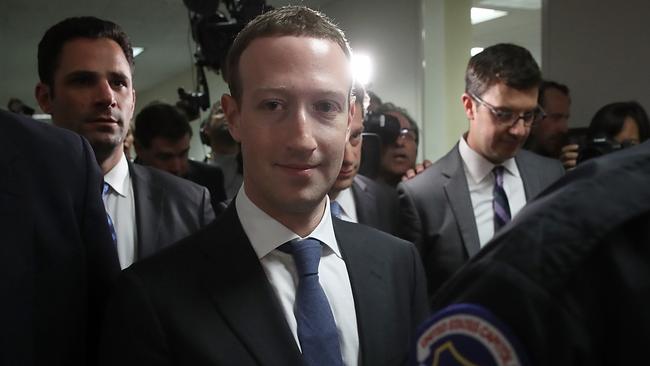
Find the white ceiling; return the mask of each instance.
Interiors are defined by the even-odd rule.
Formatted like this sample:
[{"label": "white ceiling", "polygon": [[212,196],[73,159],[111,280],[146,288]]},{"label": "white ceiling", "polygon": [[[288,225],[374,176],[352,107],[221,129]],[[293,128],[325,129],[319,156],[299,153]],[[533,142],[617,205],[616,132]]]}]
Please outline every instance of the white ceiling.
[{"label": "white ceiling", "polygon": [[[37,44],[47,28],[66,17],[84,15],[91,15],[111,20],[121,25],[130,37],[133,45],[145,47],[145,52],[136,58],[136,70],[134,83],[139,90],[146,90],[156,84],[188,69],[192,62],[192,44],[187,11],[181,0],[60,0],[56,1],[42,0],[0,0],[0,45],[2,52],[0,59],[1,84],[0,93],[0,108],[5,109],[8,101],[12,96],[39,110],[32,93],[38,80],[36,62]],[[514,42],[529,47],[539,61],[541,54],[539,49],[541,24],[539,10],[509,9],[509,16],[500,19],[479,24],[474,27],[473,46],[484,46],[505,41]],[[301,4],[314,7],[322,7],[331,2],[344,0],[302,0]],[[268,4],[276,7],[293,1],[279,0],[267,0]]]}]

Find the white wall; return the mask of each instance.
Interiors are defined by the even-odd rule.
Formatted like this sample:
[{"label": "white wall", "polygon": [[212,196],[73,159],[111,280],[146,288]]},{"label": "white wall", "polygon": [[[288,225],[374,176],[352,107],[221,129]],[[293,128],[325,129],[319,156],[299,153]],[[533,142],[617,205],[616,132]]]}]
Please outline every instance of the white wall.
[{"label": "white wall", "polygon": [[646,0],[627,0],[616,2],[605,0],[580,1],[576,0],[546,0],[543,15],[543,72],[545,77],[567,84],[571,90],[572,98],[572,116],[570,122],[572,126],[587,126],[598,108],[611,102],[629,100],[636,100],[642,104],[646,110],[650,110],[650,74],[649,70],[650,52],[650,32],[647,24],[650,5]]}]

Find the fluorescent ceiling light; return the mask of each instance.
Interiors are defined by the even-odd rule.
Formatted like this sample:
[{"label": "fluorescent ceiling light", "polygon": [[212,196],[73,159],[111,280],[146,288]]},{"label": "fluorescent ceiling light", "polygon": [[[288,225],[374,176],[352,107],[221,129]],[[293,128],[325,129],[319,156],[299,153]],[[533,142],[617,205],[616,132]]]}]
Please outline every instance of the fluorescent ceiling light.
[{"label": "fluorescent ceiling light", "polygon": [[133,51],[133,54],[134,58],[136,57],[144,51],[144,48],[142,47],[132,47]]},{"label": "fluorescent ceiling light", "polygon": [[540,10],[542,5],[542,0],[481,0],[474,4],[483,7],[491,7],[506,8],[528,10]]},{"label": "fluorescent ceiling light", "polygon": [[371,58],[367,54],[359,53],[353,53],[351,61],[352,66],[352,70],[355,80],[365,86],[369,83],[372,77],[373,71],[373,66]]},{"label": "fluorescent ceiling light", "polygon": [[471,21],[472,25],[502,17],[507,15],[509,13],[505,11],[484,8],[472,7],[471,10]]},{"label": "fluorescent ceiling light", "polygon": [[483,51],[485,49],[482,47],[472,47],[470,51],[470,55],[473,56]]}]

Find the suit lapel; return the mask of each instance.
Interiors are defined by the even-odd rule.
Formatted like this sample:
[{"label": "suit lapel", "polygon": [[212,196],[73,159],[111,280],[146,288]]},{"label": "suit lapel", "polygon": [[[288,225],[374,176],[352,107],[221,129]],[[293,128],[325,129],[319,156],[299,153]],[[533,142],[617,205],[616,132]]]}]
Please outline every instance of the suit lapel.
[{"label": "suit lapel", "polygon": [[376,197],[368,190],[365,183],[355,177],[353,181],[352,190],[355,206],[357,213],[357,222],[372,226],[376,226],[379,224],[376,210],[371,209],[377,206]]},{"label": "suit lapel", "polygon": [[541,184],[536,166],[532,166],[528,163],[524,152],[520,151],[515,157],[515,161],[519,170],[524,188],[526,200],[526,202],[530,201],[533,198],[541,191]]},{"label": "suit lapel", "polygon": [[202,243],[202,249],[211,260],[212,265],[205,268],[205,279],[206,289],[217,309],[231,329],[257,360],[260,365],[300,365],[300,352],[296,344],[276,295],[270,285],[258,258],[242,228],[233,202],[215,224],[208,227],[215,240]]},{"label": "suit lapel", "polygon": [[372,247],[372,243],[367,243],[368,238],[361,234],[367,232],[353,229],[355,225],[342,223],[339,219],[334,219],[334,231],[346,265],[353,293],[359,338],[360,353],[364,365],[391,364],[386,360],[375,360],[376,350],[386,346],[384,332],[378,328],[382,322],[377,322],[377,319],[384,319],[392,314],[390,305],[386,304],[384,291],[387,287],[383,273],[387,264],[385,259],[378,252],[367,249]]},{"label": "suit lapel", "polygon": [[157,185],[151,183],[150,176],[146,168],[129,163],[129,168],[134,194],[137,240],[137,258],[144,258],[153,253],[156,249],[154,244],[158,242],[158,235],[162,209],[163,195],[162,189]]},{"label": "suit lapel", "polygon": [[458,145],[446,157],[448,164],[442,168],[442,174],[449,179],[444,188],[448,203],[451,208],[456,220],[463,243],[467,252],[470,257],[477,253],[480,249],[480,242],[468,186],[463,167],[462,159],[458,150]]}]

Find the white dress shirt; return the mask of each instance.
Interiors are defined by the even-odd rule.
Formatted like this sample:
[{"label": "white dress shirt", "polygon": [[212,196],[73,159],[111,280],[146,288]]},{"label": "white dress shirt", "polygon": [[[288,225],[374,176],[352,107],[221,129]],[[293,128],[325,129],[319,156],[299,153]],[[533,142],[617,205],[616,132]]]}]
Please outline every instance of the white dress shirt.
[{"label": "white dress shirt", "polygon": [[[280,245],[297,238],[303,239],[260,209],[247,197],[243,184],[236,197],[235,203],[239,220],[259,259],[269,281],[282,306],[287,322],[294,336],[296,343],[300,347],[297,332],[297,323],[294,313],[295,298],[298,281],[297,271],[292,256],[277,249]],[[324,244],[319,269],[319,279],[330,305],[337,326],[343,361],[345,365],[358,365],[360,357],[356,315],[353,297],[346,264],[343,260],[334,234],[328,199],[326,209],[320,222],[314,231],[307,236],[319,240]]]},{"label": "white dress shirt", "polygon": [[135,205],[132,185],[126,157],[122,155],[119,161],[104,177],[104,181],[110,186],[109,192],[104,199],[104,203],[107,213],[111,216],[116,234],[117,249],[120,264],[122,269],[131,265],[136,260],[136,251],[137,239],[135,217]]},{"label": "white dress shirt", "polygon": [[[463,163],[464,170],[467,181],[479,238],[480,246],[483,247],[494,235],[493,191],[496,177],[491,173],[495,165],[470,148],[462,136],[459,143],[459,150]],[[501,164],[504,168],[503,185],[507,196],[512,219],[526,203],[525,190],[515,159],[511,158]]]},{"label": "white dress shirt", "polygon": [[349,222],[358,223],[358,219],[357,214],[356,207],[353,194],[351,187],[349,187],[339,192],[339,193],[334,200],[340,204],[342,213],[341,219]]}]

